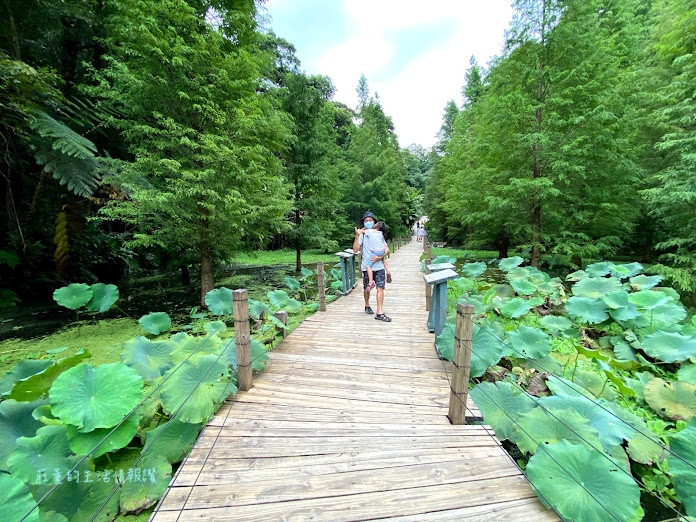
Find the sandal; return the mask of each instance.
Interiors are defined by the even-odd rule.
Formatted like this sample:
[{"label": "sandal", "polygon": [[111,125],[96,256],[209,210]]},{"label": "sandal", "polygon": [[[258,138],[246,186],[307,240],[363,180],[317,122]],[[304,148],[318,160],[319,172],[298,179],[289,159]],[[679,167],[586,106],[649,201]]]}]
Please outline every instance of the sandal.
[{"label": "sandal", "polygon": [[370,308],[372,307],[369,306],[365,307],[365,313],[368,314],[372,314],[375,312]]},{"label": "sandal", "polygon": [[393,320],[390,318],[383,313],[381,314],[377,314],[375,317],[376,320],[380,320],[386,322],[390,322]]},{"label": "sandal", "polygon": [[391,273],[387,273],[386,278],[386,282],[388,283],[392,283],[392,278]]},{"label": "sandal", "polygon": [[373,280],[373,282],[369,284],[364,288],[364,292],[369,292],[373,289],[376,288],[376,284]]}]

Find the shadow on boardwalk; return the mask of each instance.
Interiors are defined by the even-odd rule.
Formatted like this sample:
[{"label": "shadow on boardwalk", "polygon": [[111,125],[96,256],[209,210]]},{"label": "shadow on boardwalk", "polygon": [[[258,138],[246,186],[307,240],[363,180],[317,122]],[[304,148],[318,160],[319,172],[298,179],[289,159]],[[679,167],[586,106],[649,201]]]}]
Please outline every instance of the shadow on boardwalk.
[{"label": "shadow on boardwalk", "polygon": [[532,489],[496,439],[482,426],[453,426],[447,421],[449,384],[433,346],[433,336],[427,332],[423,282],[418,259],[422,251],[422,243],[412,242],[391,256],[390,265],[394,278],[385,293],[385,312],[394,319],[388,324],[364,314],[361,287],[306,320],[272,352],[266,372],[255,376],[254,387],[223,406],[204,431],[172,483],[153,520],[160,522],[182,520],[360,520],[398,517],[402,520],[557,520],[556,514],[540,505]]}]

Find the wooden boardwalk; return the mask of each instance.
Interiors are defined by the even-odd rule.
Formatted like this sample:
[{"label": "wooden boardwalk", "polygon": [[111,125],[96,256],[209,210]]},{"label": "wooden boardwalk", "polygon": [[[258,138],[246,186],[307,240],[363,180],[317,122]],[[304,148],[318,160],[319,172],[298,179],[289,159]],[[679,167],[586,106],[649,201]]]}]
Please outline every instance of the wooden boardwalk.
[{"label": "wooden boardwalk", "polygon": [[373,520],[385,518],[404,520],[558,520],[554,512],[544,508],[523,476],[496,439],[482,426],[451,426],[448,420],[449,383],[433,347],[433,335],[427,332],[423,282],[418,260],[423,244],[412,242],[393,254],[389,264],[395,281],[387,286],[384,311],[394,319],[391,323],[380,322],[363,313],[362,285],[303,322],[271,354],[266,372],[254,376],[254,387],[223,406],[206,428],[177,474],[153,519],[158,522],[198,520]]}]

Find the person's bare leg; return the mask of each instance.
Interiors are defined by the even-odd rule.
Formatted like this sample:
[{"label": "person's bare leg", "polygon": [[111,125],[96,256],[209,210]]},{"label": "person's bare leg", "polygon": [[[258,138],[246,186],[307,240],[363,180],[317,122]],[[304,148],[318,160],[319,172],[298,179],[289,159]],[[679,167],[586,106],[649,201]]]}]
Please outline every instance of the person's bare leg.
[{"label": "person's bare leg", "polygon": [[377,294],[376,298],[377,304],[377,315],[382,314],[382,308],[384,297],[384,289],[378,287],[377,290],[376,294]]},{"label": "person's bare leg", "polygon": [[364,292],[364,295],[365,307],[367,307],[369,306],[370,292]]},{"label": "person's bare leg", "polygon": [[366,271],[368,275],[368,283],[370,286],[373,282],[373,272],[372,267],[368,266],[366,266]]}]

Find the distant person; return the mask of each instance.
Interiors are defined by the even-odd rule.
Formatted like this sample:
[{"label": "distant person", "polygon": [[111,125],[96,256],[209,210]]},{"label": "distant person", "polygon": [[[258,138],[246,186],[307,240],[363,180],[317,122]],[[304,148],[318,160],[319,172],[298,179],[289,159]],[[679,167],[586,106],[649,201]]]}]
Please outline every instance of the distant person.
[{"label": "distant person", "polygon": [[355,235],[353,247],[353,252],[358,252],[362,246],[361,269],[363,276],[365,313],[370,314],[375,313],[370,306],[370,291],[366,290],[369,285],[369,278],[366,269],[365,261],[368,260],[372,263],[373,278],[376,288],[377,313],[375,319],[387,322],[391,322],[391,318],[385,315],[382,310],[384,298],[384,292],[386,280],[386,271],[384,266],[383,259],[389,252],[388,245],[384,254],[380,256],[369,250],[369,241],[365,242],[365,232],[374,227],[376,221],[373,212],[367,212],[362,216],[362,221],[364,228],[355,228]]},{"label": "distant person", "polygon": [[[368,245],[367,248],[377,257],[381,256],[383,258],[386,254],[388,246],[384,237],[387,231],[386,224],[382,221],[375,223],[373,228],[365,227],[363,246]],[[374,263],[369,258],[365,258],[365,268],[368,275],[368,284],[365,288],[365,292],[369,292],[376,287],[374,280],[373,271],[372,267]],[[388,264],[386,259],[382,259],[386,273],[386,279],[387,283],[391,283],[391,276]],[[364,225],[370,224],[369,222]]]},{"label": "distant person", "polygon": [[425,236],[426,236],[426,232],[424,226],[420,225],[418,231],[418,241],[422,241]]}]

